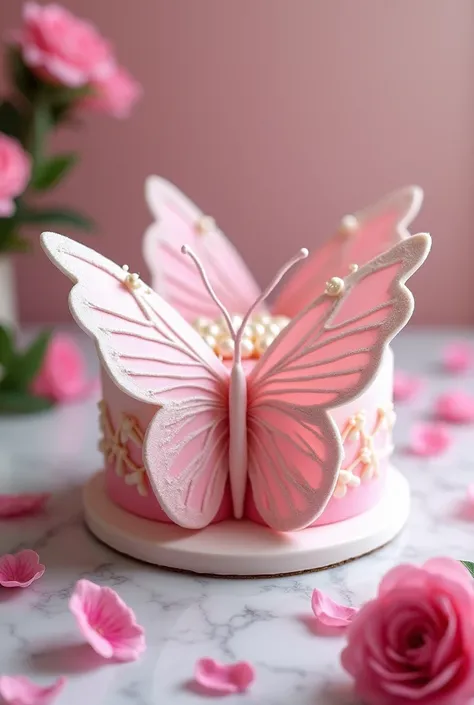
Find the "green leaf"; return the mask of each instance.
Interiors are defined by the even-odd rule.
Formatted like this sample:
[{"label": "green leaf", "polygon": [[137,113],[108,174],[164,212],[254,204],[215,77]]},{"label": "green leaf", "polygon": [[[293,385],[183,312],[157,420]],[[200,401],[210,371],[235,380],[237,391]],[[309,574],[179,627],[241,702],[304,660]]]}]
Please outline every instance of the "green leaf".
[{"label": "green leaf", "polygon": [[26,392],[10,391],[0,390],[0,414],[5,414],[32,413],[44,411],[49,409],[54,405],[51,400],[41,397],[34,396]]},{"label": "green leaf", "polygon": [[14,353],[14,339],[12,333],[10,329],[4,326],[0,326],[0,365],[7,368]]},{"label": "green leaf", "polygon": [[69,226],[88,231],[93,230],[95,226],[94,222],[90,219],[73,210],[65,208],[57,208],[37,209],[24,207],[18,213],[17,217],[22,223],[31,224],[42,226]]},{"label": "green leaf", "polygon": [[57,185],[77,162],[78,156],[72,153],[57,155],[46,161],[40,162],[37,167],[34,174],[31,185],[38,190],[44,190],[49,189]]},{"label": "green leaf", "polygon": [[474,564],[473,562],[465,561],[460,561],[467,569],[473,578],[474,578]]},{"label": "green leaf", "polygon": [[21,139],[23,131],[23,117],[16,106],[12,102],[5,100],[0,105],[0,131],[19,140]]},{"label": "green leaf", "polygon": [[38,373],[40,369],[48,347],[51,335],[51,331],[42,331],[26,350],[14,355],[6,369],[6,373],[0,384],[0,391],[26,391],[28,387]]}]

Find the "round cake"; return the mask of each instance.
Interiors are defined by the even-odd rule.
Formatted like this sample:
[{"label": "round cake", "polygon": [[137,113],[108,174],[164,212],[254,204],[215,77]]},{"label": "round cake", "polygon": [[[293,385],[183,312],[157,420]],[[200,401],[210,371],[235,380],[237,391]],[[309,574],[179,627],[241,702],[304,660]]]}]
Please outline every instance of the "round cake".
[{"label": "round cake", "polygon": [[[409,493],[406,481],[391,464],[393,423],[393,356],[389,343],[412,315],[413,298],[404,283],[421,266],[431,247],[428,234],[410,235],[406,227],[420,205],[420,190],[406,188],[375,206],[345,219],[333,238],[310,258],[304,247],[281,268],[262,292],[238,253],[215,224],[171,184],[155,177],[147,183],[147,196],[156,220],[144,237],[145,256],[152,275],[152,288],[136,273],[61,235],[44,232],[41,243],[51,260],[73,281],[69,307],[80,326],[95,340],[102,367],[102,396],[99,411],[104,468],[90,479],[84,490],[85,518],[91,530],[104,542],[124,553],[164,567],[227,576],[277,575],[321,568],[357,557],[384,544],[399,532],[408,517]],[[279,285],[290,269],[296,270],[287,284]],[[273,306],[267,303],[276,287],[280,290]]]}]

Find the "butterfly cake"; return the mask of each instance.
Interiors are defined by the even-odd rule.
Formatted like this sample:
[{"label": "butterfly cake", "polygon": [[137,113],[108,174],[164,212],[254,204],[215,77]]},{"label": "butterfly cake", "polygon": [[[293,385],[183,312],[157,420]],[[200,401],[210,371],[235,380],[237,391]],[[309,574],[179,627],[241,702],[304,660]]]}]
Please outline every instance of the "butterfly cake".
[{"label": "butterfly cake", "polygon": [[[43,233],[42,244],[51,261],[73,281],[69,306],[79,325],[95,340],[103,371],[103,392],[99,410],[104,467],[99,484],[121,541],[112,540],[105,530],[92,529],[113,546],[151,562],[200,571],[201,562],[167,559],[167,550],[189,554],[197,543],[204,572],[210,572],[205,558],[221,540],[219,574],[260,574],[232,560],[232,542],[248,545],[273,540],[279,551],[297,551],[291,542],[327,543],[324,564],[331,563],[331,531],[352,532],[351,523],[369,515],[387,497],[394,416],[392,400],[393,356],[389,343],[411,316],[414,300],[405,283],[424,261],[431,247],[428,234],[409,235],[408,227],[421,206],[422,192],[416,186],[400,190],[368,209],[344,218],[337,233],[319,250],[311,254],[303,247],[278,272],[262,292],[239,255],[214,222],[173,185],[157,176],[147,179],[146,196],[154,218],[144,237],[144,255],[151,274],[151,286],[125,265],[120,266],[83,245],[55,233]],[[139,532],[142,541],[161,545],[156,558],[130,548],[132,534]],[[270,573],[287,572],[295,563],[275,560]],[[322,561],[310,558],[301,567],[320,567]]]}]

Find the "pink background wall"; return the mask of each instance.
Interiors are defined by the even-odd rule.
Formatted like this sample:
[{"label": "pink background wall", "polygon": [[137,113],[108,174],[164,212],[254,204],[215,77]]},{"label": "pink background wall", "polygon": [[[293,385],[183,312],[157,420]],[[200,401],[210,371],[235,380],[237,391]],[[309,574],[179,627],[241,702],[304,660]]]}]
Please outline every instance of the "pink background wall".
[{"label": "pink background wall", "polygon": [[[96,238],[78,236],[120,262],[144,272],[139,240],[149,220],[143,197],[144,176],[155,171],[175,182],[219,222],[244,253],[263,283],[298,245],[313,247],[331,231],[343,215],[406,183],[419,183],[426,191],[425,206],[415,228],[432,232],[434,243],[433,255],[413,285],[417,299],[417,323],[474,323],[474,236],[472,230],[474,211],[474,3],[470,0],[358,0],[226,0],[65,0],[64,5],[96,22],[114,41],[121,59],[144,85],[146,95],[127,123],[104,118],[89,119],[82,133],[63,135],[59,147],[80,148],[83,163],[54,198],[87,210],[101,226]],[[36,246],[35,255],[17,260],[23,320],[51,321],[67,319],[67,283]],[[2,31],[19,25],[21,1],[1,0],[0,25]]]}]

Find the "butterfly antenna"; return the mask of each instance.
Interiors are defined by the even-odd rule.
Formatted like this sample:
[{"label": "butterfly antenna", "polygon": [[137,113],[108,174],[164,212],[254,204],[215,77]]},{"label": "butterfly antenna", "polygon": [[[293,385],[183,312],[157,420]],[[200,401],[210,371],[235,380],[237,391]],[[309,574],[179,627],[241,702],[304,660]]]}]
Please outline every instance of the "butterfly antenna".
[{"label": "butterfly antenna", "polygon": [[203,266],[196,254],[187,246],[184,245],[180,248],[182,253],[189,256],[193,261],[197,268],[201,277],[205,287],[211,297],[221,311],[223,315],[234,343],[236,342],[236,333],[232,323],[231,315],[217,296],[206,274]]},{"label": "butterfly antenna", "polygon": [[251,315],[261,302],[263,302],[273,291],[288,271],[300,261],[308,256],[309,253],[307,248],[301,248],[299,252],[280,269],[270,284],[255,301],[247,312],[237,333],[235,340],[235,348],[234,357],[235,363],[240,363],[241,359],[241,341],[244,329]]}]

